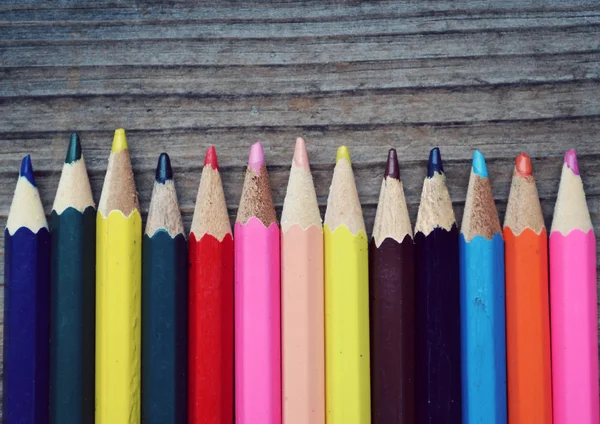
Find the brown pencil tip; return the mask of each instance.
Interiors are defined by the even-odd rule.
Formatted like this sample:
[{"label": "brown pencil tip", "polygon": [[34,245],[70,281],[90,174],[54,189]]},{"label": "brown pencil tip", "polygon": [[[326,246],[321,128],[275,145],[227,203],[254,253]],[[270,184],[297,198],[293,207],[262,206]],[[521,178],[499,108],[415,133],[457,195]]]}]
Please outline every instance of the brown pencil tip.
[{"label": "brown pencil tip", "polygon": [[388,155],[385,172],[384,174],[384,178],[389,177],[396,179],[400,178],[399,170],[399,166],[396,149],[390,149]]},{"label": "brown pencil tip", "polygon": [[530,157],[524,152],[517,156],[516,161],[516,169],[519,174],[523,177],[532,176],[532,167]]}]

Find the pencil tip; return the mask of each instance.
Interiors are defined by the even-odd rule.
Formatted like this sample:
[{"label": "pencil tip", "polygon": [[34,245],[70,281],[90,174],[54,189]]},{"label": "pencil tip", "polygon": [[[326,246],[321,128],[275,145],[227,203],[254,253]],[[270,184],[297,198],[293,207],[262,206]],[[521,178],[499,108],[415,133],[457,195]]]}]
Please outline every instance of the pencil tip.
[{"label": "pencil tip", "polygon": [[295,166],[300,168],[309,169],[309,165],[308,156],[304,139],[299,136],[296,140],[294,155],[293,159]]},{"label": "pencil tip", "polygon": [[205,156],[204,166],[210,165],[213,170],[218,170],[219,168],[217,155],[215,146],[210,146],[207,150]]},{"label": "pencil tip", "polygon": [[400,179],[399,166],[398,159],[396,150],[392,148],[389,150],[388,155],[386,166],[384,174],[384,178],[389,177],[396,179]]},{"label": "pencil tip", "polygon": [[435,173],[442,174],[444,173],[442,160],[439,148],[435,147],[430,151],[428,164],[427,177],[429,178],[433,178]]},{"label": "pencil tip", "polygon": [[349,150],[344,144],[337,149],[336,158],[336,163],[340,161],[342,159],[346,159],[350,164],[351,162],[352,164],[350,155]]},{"label": "pencil tip", "polygon": [[173,177],[173,175],[169,155],[166,153],[161,153],[159,157],[156,172],[155,178],[156,182],[161,184],[165,184],[167,180],[171,180]]},{"label": "pencil tip", "polygon": [[258,173],[260,173],[260,169],[264,164],[264,154],[263,147],[261,142],[255,142],[251,147],[250,155],[249,157],[248,166],[254,169]]},{"label": "pencil tip", "polygon": [[472,168],[474,173],[479,176],[483,178],[488,178],[488,173],[484,155],[478,150],[475,150],[473,155]]},{"label": "pencil tip", "polygon": [[70,140],[65,159],[65,163],[69,164],[81,159],[82,153],[81,145],[80,143],[80,139],[77,133],[73,132],[70,137]]},{"label": "pencil tip", "polygon": [[576,150],[572,149],[572,150],[567,151],[564,158],[564,162],[571,171],[576,175],[580,175],[580,171],[579,170],[577,157]]},{"label": "pencil tip", "polygon": [[523,177],[532,176],[532,168],[530,156],[523,152],[517,156],[515,164],[517,172]]},{"label": "pencil tip", "polygon": [[115,130],[112,147],[111,151],[113,152],[111,153],[118,153],[124,150],[128,149],[127,139],[126,137],[125,130],[121,128],[120,128],[116,130]]},{"label": "pencil tip", "polygon": [[20,169],[20,175],[21,177],[25,177],[35,188],[36,184],[33,171],[30,155],[28,153],[22,160],[21,166]]}]

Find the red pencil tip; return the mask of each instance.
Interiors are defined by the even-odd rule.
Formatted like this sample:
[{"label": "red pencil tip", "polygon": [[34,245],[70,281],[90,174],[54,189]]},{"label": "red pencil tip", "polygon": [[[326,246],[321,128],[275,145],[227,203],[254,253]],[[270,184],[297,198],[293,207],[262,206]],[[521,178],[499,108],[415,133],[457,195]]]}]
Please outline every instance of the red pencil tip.
[{"label": "red pencil tip", "polygon": [[516,169],[519,174],[523,177],[532,176],[532,167],[530,157],[526,153],[522,153],[516,157]]},{"label": "red pencil tip", "polygon": [[218,164],[218,160],[215,147],[211,146],[207,149],[205,157],[204,166],[210,165],[211,166],[213,170],[218,170],[219,166]]}]

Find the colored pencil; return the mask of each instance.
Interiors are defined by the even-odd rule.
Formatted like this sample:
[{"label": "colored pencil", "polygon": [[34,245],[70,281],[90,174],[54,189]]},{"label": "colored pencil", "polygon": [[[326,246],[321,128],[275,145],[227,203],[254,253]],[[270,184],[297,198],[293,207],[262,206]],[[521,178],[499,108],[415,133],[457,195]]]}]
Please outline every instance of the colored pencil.
[{"label": "colored pencil", "polygon": [[371,414],[373,423],[415,423],[415,312],[414,259],[412,230],[399,171],[398,159],[395,149],[390,149],[381,188],[372,237],[369,247],[370,302],[371,392]]},{"label": "colored pencil", "polygon": [[135,424],[140,422],[141,282],[141,219],[125,131],[118,128],[115,133],[97,214],[96,279],[96,424],[130,423]]},{"label": "colored pencil", "polygon": [[28,154],[22,161],[19,176],[9,214],[5,231],[5,282],[4,319],[3,424],[44,424],[48,422],[49,336],[50,237],[46,219],[34,177],[30,156]]},{"label": "colored pencil", "polygon": [[430,151],[427,175],[424,182],[415,230],[416,316],[416,388],[417,424],[460,424],[462,420],[461,411],[460,288],[459,277],[458,230],[450,196],[446,184],[446,178],[439,149],[435,148]]},{"label": "colored pencil", "polygon": [[506,318],[508,403],[509,423],[514,424],[535,424],[552,423],[552,410],[548,278],[548,240],[539,199],[529,156],[524,153],[517,156],[504,223],[506,290]]},{"label": "colored pencil", "polygon": [[324,304],[323,285],[323,235],[321,218],[304,140],[297,138],[281,219],[281,253],[282,279],[281,283],[282,297],[282,378],[283,420],[284,424],[323,424],[325,420]]},{"label": "colored pencil", "polygon": [[326,391],[326,420],[328,424],[369,424],[371,419],[370,392],[369,313],[368,290],[368,246],[363,217],[355,183],[349,151],[346,146],[341,146],[337,152],[333,178],[330,189],[324,224],[325,311]]},{"label": "colored pencil", "polygon": [[268,174],[265,166],[263,149],[260,142],[254,144],[251,150],[235,226],[235,400],[236,422],[240,424],[272,424],[281,422],[280,296],[280,236],[273,204]]},{"label": "colored pencil", "polygon": [[218,164],[215,148],[211,146],[207,151],[198,192],[189,240],[189,402],[189,422],[198,424],[233,423],[233,363],[234,359],[233,332],[234,327],[233,320],[233,239]]},{"label": "colored pencil", "polygon": [[96,212],[79,137],[73,132],[68,148],[51,215],[51,262],[50,309],[50,424],[76,424],[94,422],[94,376],[95,284]]},{"label": "colored pencil", "polygon": [[187,289],[187,246],[169,157],[165,152],[159,156],[142,246],[142,379],[141,417],[144,424],[183,424],[187,423]]},{"label": "colored pencil", "polygon": [[459,240],[460,268],[461,331],[462,412],[464,424],[500,424],[507,422],[506,399],[506,360],[504,262],[504,245],[500,224],[495,206],[484,156],[475,150]]},{"label": "colored pencil", "polygon": [[588,209],[575,150],[569,150],[565,156],[550,237],[550,276],[552,369],[553,387],[553,414],[554,424],[588,423],[593,424],[600,424],[598,374],[598,339],[596,247],[596,241]]}]

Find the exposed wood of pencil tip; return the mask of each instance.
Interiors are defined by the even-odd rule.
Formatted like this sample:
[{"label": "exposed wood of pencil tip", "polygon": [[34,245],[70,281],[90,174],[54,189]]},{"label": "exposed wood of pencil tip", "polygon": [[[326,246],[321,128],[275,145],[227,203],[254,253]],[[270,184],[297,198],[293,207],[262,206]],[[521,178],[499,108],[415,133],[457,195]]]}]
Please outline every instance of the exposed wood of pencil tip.
[{"label": "exposed wood of pencil tip", "polygon": [[584,232],[588,232],[593,228],[586,200],[585,194],[581,177],[572,172],[567,164],[563,164],[557,199],[555,204],[554,215],[552,222],[551,232],[557,231],[566,236],[572,229],[578,229]]},{"label": "exposed wood of pencil tip", "polygon": [[338,160],[334,170],[333,177],[329,193],[324,223],[333,231],[340,226],[345,225],[354,236],[361,231],[366,232],[362,211],[355,182],[351,164],[347,159],[342,158]]},{"label": "exposed wood of pencil tip", "polygon": [[402,242],[407,235],[412,238],[412,228],[409,216],[402,183],[398,178],[388,176],[383,179],[380,192],[379,200],[376,212],[372,236],[378,248],[386,238],[395,239],[398,243]]},{"label": "exposed wood of pencil tip", "polygon": [[135,210],[139,210],[139,203],[130,158],[130,154],[128,148],[115,153],[110,152],[106,174],[98,208],[98,210],[104,217],[108,217],[111,212],[117,210],[121,212],[127,217]]},{"label": "exposed wood of pencil tip", "polygon": [[501,232],[501,228],[497,211],[495,205],[489,178],[483,178],[471,171],[461,229],[461,231],[467,242],[478,235],[490,240],[494,237],[495,234]]},{"label": "exposed wood of pencil tip", "polygon": [[273,203],[268,173],[264,164],[261,164],[259,174],[250,166],[247,168],[237,215],[236,221],[242,224],[246,224],[252,217],[256,217],[262,222],[265,227],[277,222],[275,208]]},{"label": "exposed wood of pencil tip", "polygon": [[515,169],[512,180],[505,217],[504,228],[510,228],[514,235],[518,235],[526,229],[530,229],[539,235],[544,227],[544,221],[535,181],[533,175],[523,175]]},{"label": "exposed wood of pencil tip", "polygon": [[[23,160],[21,166],[21,171],[16,185],[7,220],[6,227],[10,234],[14,234],[20,228],[27,228],[36,233],[43,228],[48,228],[47,222],[38,190],[35,181],[30,157],[28,154]],[[26,175],[23,174],[26,169]]]},{"label": "exposed wood of pencil tip", "polygon": [[200,183],[198,190],[191,227],[190,234],[194,234],[196,240],[200,240],[205,234],[211,235],[220,241],[228,234],[231,234],[231,226],[228,214],[225,197],[219,170],[213,168],[210,164],[206,164],[203,168]]},{"label": "exposed wood of pencil tip", "polygon": [[445,174],[435,172],[431,178],[427,177],[424,180],[415,228],[415,233],[420,232],[427,236],[436,228],[441,228],[450,231],[456,220],[453,209],[452,202],[446,183],[446,179]]},{"label": "exposed wood of pencil tip", "polygon": [[151,237],[158,231],[165,230],[173,238],[179,234],[184,234],[184,228],[179,208],[175,185],[173,179],[168,179],[164,183],[155,182],[148,211],[145,234]]},{"label": "exposed wood of pencil tip", "polygon": [[82,157],[70,163],[65,162],[62,171],[52,209],[60,214],[66,209],[71,207],[83,213],[86,208],[90,206],[95,207],[90,184],[84,159],[82,155]]},{"label": "exposed wood of pencil tip", "polygon": [[299,225],[302,229],[306,229],[311,226],[322,227],[322,221],[318,204],[313,180],[308,162],[308,159],[303,138],[298,138],[289,176],[288,184],[281,217],[281,227],[283,232],[287,232],[292,225]]}]

